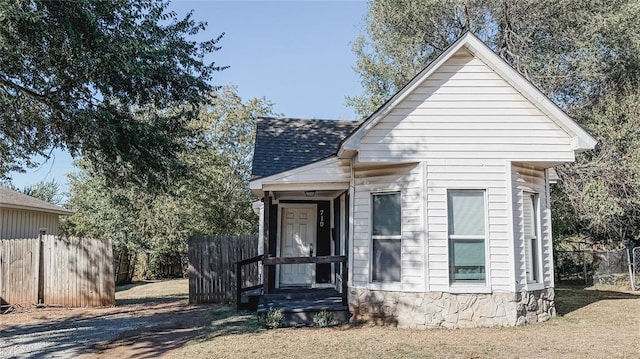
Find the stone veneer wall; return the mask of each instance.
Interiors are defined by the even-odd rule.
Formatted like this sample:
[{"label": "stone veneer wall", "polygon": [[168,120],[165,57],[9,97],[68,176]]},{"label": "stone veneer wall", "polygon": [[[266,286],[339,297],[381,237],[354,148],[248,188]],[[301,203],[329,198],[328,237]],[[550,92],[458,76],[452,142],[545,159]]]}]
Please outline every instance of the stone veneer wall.
[{"label": "stone veneer wall", "polygon": [[436,327],[457,328],[501,326],[516,326],[545,321],[556,315],[553,288],[515,293],[465,294],[455,294],[443,292],[413,293],[385,291],[377,291],[360,288],[349,288],[349,309],[353,315],[351,320],[361,320],[412,328],[432,328]]}]

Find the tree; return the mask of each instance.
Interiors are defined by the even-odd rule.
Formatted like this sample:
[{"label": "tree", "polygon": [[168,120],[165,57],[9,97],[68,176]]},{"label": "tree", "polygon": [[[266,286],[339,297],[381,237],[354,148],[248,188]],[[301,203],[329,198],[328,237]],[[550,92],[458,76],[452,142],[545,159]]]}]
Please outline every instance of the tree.
[{"label": "tree", "polygon": [[504,1],[435,0],[426,3],[418,0],[397,1],[377,0],[370,3],[366,32],[357,38],[353,46],[357,59],[356,72],[360,75],[364,91],[362,95],[348,98],[347,102],[363,116],[370,114],[431,61],[465,31],[473,31],[498,54],[553,99],[567,109],[587,105],[610,85],[632,76],[637,82],[640,45],[636,40],[640,26],[635,19],[640,12],[639,3],[629,0],[603,1],[596,0],[576,2],[545,0]]},{"label": "tree", "polygon": [[188,147],[176,156],[186,170],[186,175],[171,184],[165,193],[148,192],[142,187],[133,185],[126,188],[113,188],[103,174],[92,170],[89,161],[81,160],[76,164],[84,170],[70,176],[70,204],[75,214],[68,219],[65,230],[69,234],[111,239],[116,251],[143,254],[148,258],[149,274],[155,273],[154,266],[179,257],[185,253],[188,234],[239,234],[256,232],[256,217],[252,210],[250,193],[248,187],[252,157],[254,132],[257,117],[272,115],[272,104],[263,98],[244,101],[239,97],[235,87],[224,87],[208,96],[209,102],[198,108],[198,116],[188,121],[188,128],[192,136],[187,139]]},{"label": "tree", "polygon": [[[203,62],[204,56],[219,49],[216,45],[222,35],[212,40],[198,43],[186,38],[205,29],[205,23],[193,21],[191,13],[182,19],[167,10],[167,3],[151,0],[80,1],[0,0],[0,47],[2,54],[0,61],[0,177],[6,177],[8,172],[32,165],[30,157],[36,154],[47,156],[48,148],[64,148],[88,161],[110,181],[131,180],[151,188],[163,185],[168,174],[181,173],[177,155],[183,148],[182,140],[186,134],[186,121],[213,88],[209,83],[215,72],[224,68]],[[166,109],[181,109],[171,113]]]}]

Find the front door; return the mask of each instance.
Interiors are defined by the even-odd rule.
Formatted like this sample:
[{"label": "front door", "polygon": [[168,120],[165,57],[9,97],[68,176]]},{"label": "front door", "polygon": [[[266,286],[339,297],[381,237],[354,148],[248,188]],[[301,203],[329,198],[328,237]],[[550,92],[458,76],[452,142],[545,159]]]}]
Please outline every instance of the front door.
[{"label": "front door", "polygon": [[[301,257],[310,256],[315,247],[316,235],[316,210],[315,205],[283,205],[282,211],[280,256],[285,257]],[[286,264],[280,266],[280,286],[312,286],[315,264]]]}]

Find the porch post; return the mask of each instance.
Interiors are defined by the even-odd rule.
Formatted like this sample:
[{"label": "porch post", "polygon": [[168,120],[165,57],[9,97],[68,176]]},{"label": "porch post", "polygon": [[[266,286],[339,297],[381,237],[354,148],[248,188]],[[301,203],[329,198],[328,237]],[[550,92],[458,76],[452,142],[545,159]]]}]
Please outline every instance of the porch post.
[{"label": "porch post", "polygon": [[[264,258],[268,258],[270,254],[269,241],[270,236],[269,231],[271,199],[268,191],[265,191],[264,196],[263,205],[264,203],[263,222],[263,232],[264,254]],[[270,285],[269,281],[270,273],[270,266],[263,265],[263,293],[268,294]]]}]

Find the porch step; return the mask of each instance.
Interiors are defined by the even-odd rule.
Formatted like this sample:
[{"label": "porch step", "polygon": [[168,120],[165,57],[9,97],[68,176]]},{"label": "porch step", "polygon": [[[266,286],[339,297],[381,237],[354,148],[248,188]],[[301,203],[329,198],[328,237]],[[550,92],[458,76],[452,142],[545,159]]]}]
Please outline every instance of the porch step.
[{"label": "porch step", "polygon": [[259,320],[263,321],[270,309],[282,310],[284,316],[283,325],[288,326],[308,326],[313,325],[313,318],[315,314],[323,311],[327,311],[333,313],[333,324],[339,324],[349,322],[350,314],[347,306],[342,304],[342,299],[336,291],[332,289],[328,290],[321,290],[315,289],[302,292],[282,292],[264,295],[261,299],[257,312]]}]

